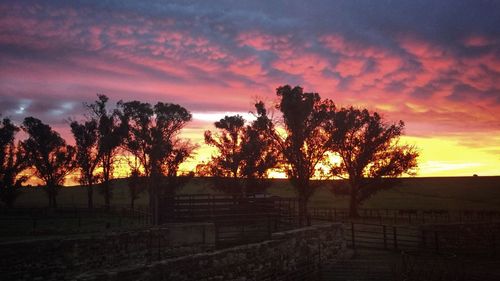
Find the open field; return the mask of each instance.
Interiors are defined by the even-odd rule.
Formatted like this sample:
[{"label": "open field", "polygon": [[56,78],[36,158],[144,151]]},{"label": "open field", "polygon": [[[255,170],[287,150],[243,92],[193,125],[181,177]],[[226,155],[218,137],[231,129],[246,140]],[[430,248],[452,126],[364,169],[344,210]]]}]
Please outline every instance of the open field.
[{"label": "open field", "polygon": [[[367,208],[412,209],[482,209],[500,210],[500,176],[494,177],[447,177],[425,178],[404,178],[399,185],[392,189],[381,191],[364,203],[362,207]],[[310,207],[330,207],[343,208],[347,207],[347,197],[333,195],[329,190],[331,182],[324,182],[311,199]],[[62,188],[57,198],[59,206],[77,206],[84,207],[86,203],[86,189],[79,186]],[[21,207],[47,207],[47,199],[44,192],[41,188],[26,188],[15,205]],[[114,183],[112,205],[117,206],[127,206],[129,202],[128,188],[124,179],[116,179]],[[189,184],[179,191],[180,194],[218,193],[210,188],[207,179],[199,178],[193,178]],[[273,183],[266,193],[285,197],[294,197],[295,193],[286,179],[272,179]],[[136,201],[136,205],[145,206],[149,200],[146,192]],[[103,198],[96,189],[94,202],[100,207],[104,202]]]}]

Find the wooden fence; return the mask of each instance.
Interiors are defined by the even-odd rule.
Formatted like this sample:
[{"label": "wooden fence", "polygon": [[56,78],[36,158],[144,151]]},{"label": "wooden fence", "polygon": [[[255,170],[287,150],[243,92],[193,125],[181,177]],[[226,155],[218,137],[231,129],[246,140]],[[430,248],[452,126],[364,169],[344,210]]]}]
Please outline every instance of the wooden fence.
[{"label": "wooden fence", "polygon": [[488,224],[477,224],[463,225],[459,228],[455,227],[446,227],[424,228],[412,226],[404,226],[350,222],[346,224],[346,240],[349,246],[353,248],[368,248],[407,252],[423,252],[435,254],[467,256],[483,256],[494,257],[498,256],[500,237],[500,224],[496,223]]},{"label": "wooden fence", "polygon": [[218,247],[225,247],[240,244],[261,241],[270,238],[271,233],[278,231],[290,229],[296,226],[296,205],[294,199],[265,196],[252,196],[246,197],[222,195],[200,194],[195,195],[180,195],[173,197],[162,198],[160,202],[159,219],[160,223],[184,222],[213,222],[215,225],[215,230],[216,242]]},{"label": "wooden fence", "polygon": [[50,235],[80,233],[94,232],[112,228],[137,227],[150,225],[151,217],[149,213],[145,210],[140,209],[118,208],[104,209],[106,208],[95,208],[91,209],[85,208],[70,207],[60,208],[55,209],[47,208],[26,208],[4,209],[0,209],[0,237],[15,236],[40,235]]},{"label": "wooden fence", "polygon": [[[368,222],[400,224],[421,224],[445,222],[467,222],[490,221],[500,220],[500,211],[492,210],[457,210],[435,209],[389,209],[363,208],[359,210],[359,216],[358,220]],[[350,221],[349,214],[349,210],[345,208],[310,208],[309,212],[312,219],[334,221]]]}]

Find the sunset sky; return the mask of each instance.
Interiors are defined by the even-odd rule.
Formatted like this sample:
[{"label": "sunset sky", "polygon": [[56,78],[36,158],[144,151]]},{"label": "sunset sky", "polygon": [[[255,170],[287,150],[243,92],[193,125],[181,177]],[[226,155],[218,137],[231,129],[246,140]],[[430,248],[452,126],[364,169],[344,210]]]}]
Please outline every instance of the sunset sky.
[{"label": "sunset sky", "polygon": [[[178,103],[190,110],[194,119],[182,134],[201,144],[204,130],[212,128],[212,123],[227,114],[238,113],[248,117],[254,100],[263,99],[269,106],[276,102],[275,89],[283,84],[300,85],[308,92],[313,91],[333,100],[340,106],[355,105],[379,112],[389,121],[405,120],[406,126],[404,142],[417,145],[421,152],[419,176],[500,175],[500,1],[431,0],[427,1],[355,1],[118,1],[16,1],[0,1],[0,113],[19,123],[24,117],[32,115],[51,125],[72,143],[67,118],[80,119],[84,111],[83,102],[92,102],[98,93],[109,95],[113,103],[120,100],[160,101]],[[209,158],[209,150],[202,146],[192,164]]]}]

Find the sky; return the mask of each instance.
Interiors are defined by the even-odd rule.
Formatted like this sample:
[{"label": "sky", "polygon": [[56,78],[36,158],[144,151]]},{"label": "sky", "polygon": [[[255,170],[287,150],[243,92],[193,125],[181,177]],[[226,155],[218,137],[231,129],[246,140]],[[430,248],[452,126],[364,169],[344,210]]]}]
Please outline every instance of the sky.
[{"label": "sky", "polygon": [[[52,126],[71,142],[68,119],[81,119],[85,109],[82,103],[95,101],[97,93],[106,94],[113,103],[119,100],[163,101],[181,104],[193,113],[193,120],[183,132],[183,136],[201,144],[204,130],[213,128],[213,122],[228,114],[241,114],[248,117],[254,101],[260,99],[271,105],[277,102],[275,89],[286,84],[302,86],[306,92],[318,92],[324,98],[333,99],[337,105],[362,107],[381,113],[388,122],[404,121],[406,125],[404,142],[415,145],[420,149],[419,176],[500,175],[500,1],[457,0],[381,1],[359,0],[333,1],[104,1],[1,1],[0,5],[0,113],[19,123],[25,116],[35,116]],[[190,165],[210,158],[210,150],[202,145]]]}]

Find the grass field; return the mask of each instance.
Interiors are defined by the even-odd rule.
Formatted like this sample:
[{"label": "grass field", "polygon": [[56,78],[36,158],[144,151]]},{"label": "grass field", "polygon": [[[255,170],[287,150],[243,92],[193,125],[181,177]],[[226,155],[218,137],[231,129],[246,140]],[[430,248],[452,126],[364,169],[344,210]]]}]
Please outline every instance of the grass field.
[{"label": "grass field", "polygon": [[[494,177],[447,177],[425,178],[403,178],[401,184],[392,189],[381,191],[364,203],[363,207],[367,208],[422,209],[485,209],[500,210],[500,176]],[[310,207],[332,207],[343,208],[347,207],[347,197],[335,196],[329,191],[331,183],[325,182],[316,192],[310,202]],[[86,191],[84,187],[76,186],[62,188],[58,196],[58,204],[62,206],[86,206]],[[16,205],[22,207],[47,207],[47,199],[44,192],[41,188],[25,188]],[[116,206],[127,206],[129,202],[128,188],[124,179],[116,179],[114,183],[112,204]],[[195,178],[179,192],[181,194],[218,193],[210,188],[206,179]],[[286,179],[274,179],[272,185],[266,193],[286,197],[295,197],[294,191]],[[145,206],[148,202],[147,193],[143,193],[140,199],[136,201],[137,205]],[[96,190],[95,201],[96,205],[103,205],[104,201],[102,196]]]}]

